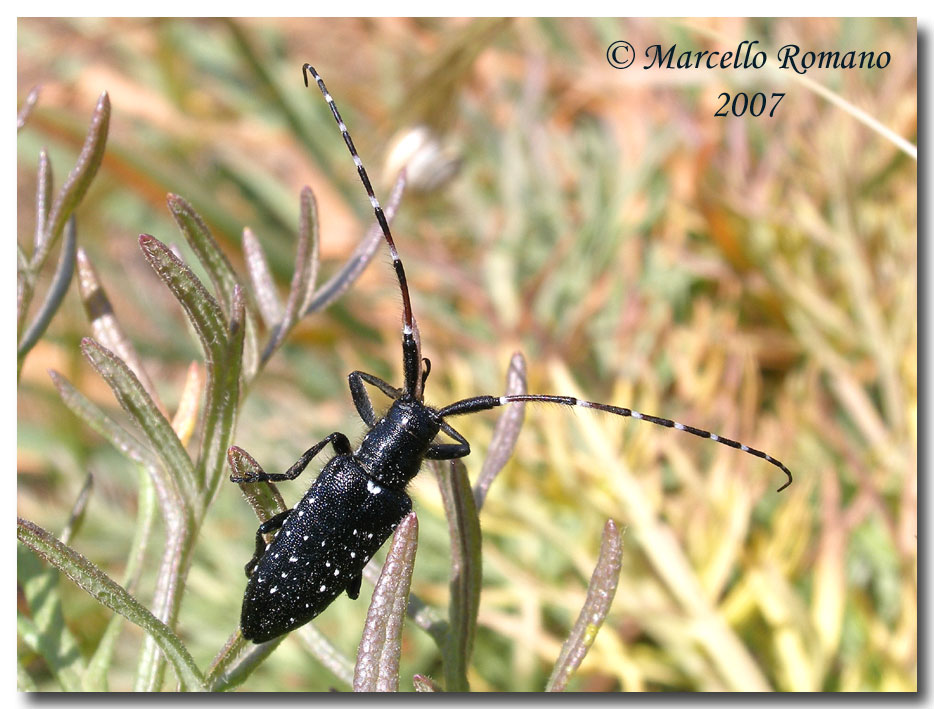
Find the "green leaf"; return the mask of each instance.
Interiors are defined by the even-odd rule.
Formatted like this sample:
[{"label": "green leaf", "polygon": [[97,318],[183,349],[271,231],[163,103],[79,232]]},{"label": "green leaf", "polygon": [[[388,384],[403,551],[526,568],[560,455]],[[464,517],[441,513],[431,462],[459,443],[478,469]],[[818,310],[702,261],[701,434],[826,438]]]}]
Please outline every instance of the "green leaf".
[{"label": "green leaf", "polygon": [[205,222],[186,200],[175,194],[169,194],[167,198],[168,207],[186,240],[208,273],[220,303],[226,306],[232,303],[235,286],[240,284],[239,279],[228,260],[211,234]]},{"label": "green leaf", "polygon": [[63,690],[76,691],[80,689],[80,679],[84,669],[84,663],[77,642],[66,626],[59,593],[59,573],[53,568],[43,567],[36,558],[22,547],[18,547],[17,560],[17,579],[29,609],[30,618],[18,614],[18,633],[22,640],[41,656]]},{"label": "green leaf", "polygon": [[[145,554],[152,531],[157,511],[155,488],[150,476],[145,470],[141,470],[139,476],[140,486],[137,519],[122,584],[129,594],[133,594],[138,584],[145,558]],[[112,663],[117,640],[125,620],[122,615],[117,614],[112,617],[95,650],[82,680],[82,690],[87,691],[107,691],[107,673]]]},{"label": "green leaf", "polygon": [[143,606],[95,565],[76,551],[52,537],[47,531],[27,520],[17,518],[17,538],[24,544],[108,608],[124,616],[149,634],[172,664],[183,688],[189,691],[205,691],[203,677],[180,639],[163,623],[157,619]]},{"label": "green leaf", "polygon": [[243,229],[242,246],[246,263],[254,293],[261,316],[267,329],[273,329],[282,319],[284,309],[277,293],[272,275],[261,245],[254,233],[248,228]]},{"label": "green leaf", "polygon": [[206,482],[206,500],[212,500],[223,476],[227,451],[232,438],[235,419],[239,403],[240,377],[242,371],[245,325],[245,309],[243,291],[238,284],[234,287],[230,325],[226,335],[227,346],[223,360],[216,363],[213,377],[209,376],[204,414],[201,454],[198,461],[200,475]]},{"label": "green leaf", "polygon": [[17,354],[20,365],[26,355],[45,332],[52,319],[62,302],[71,282],[75,267],[76,235],[75,221],[72,217],[68,222],[65,238],[56,271],[52,279],[49,290],[32,323],[22,337],[18,347]]},{"label": "green leaf", "polygon": [[451,596],[449,613],[450,625],[445,644],[442,648],[446,691],[468,691],[467,670],[472,652],[477,618],[482,577],[481,536],[478,514],[465,466],[460,460],[451,460],[444,472],[441,465],[434,465],[448,522],[451,542],[451,575],[450,588]]},{"label": "green leaf", "polygon": [[340,680],[349,687],[353,686],[354,668],[354,663],[334,646],[321,631],[317,629],[313,623],[307,623],[295,632],[299,640],[306,649]]},{"label": "green leaf", "polygon": [[158,457],[184,494],[186,506],[195,505],[199,499],[199,490],[191,460],[168,421],[156,406],[135,375],[122,360],[90,338],[83,338],[81,349],[92,365],[109,384],[118,401],[144,434]]},{"label": "green leaf", "polygon": [[397,527],[387,558],[373,593],[357,655],[353,681],[354,692],[397,691],[399,680],[399,660],[401,652],[401,632],[405,614],[417,545],[418,522],[414,512],[410,512]]},{"label": "green leaf", "polygon": [[[244,682],[255,669],[276,649],[286,636],[281,636],[264,643],[257,645],[247,642],[238,630],[229,641],[216,660],[211,673],[212,680],[209,686],[212,691],[228,691],[235,688]],[[244,646],[249,649],[243,651]]]},{"label": "green leaf", "polygon": [[605,524],[599,557],[590,582],[586,599],[578,618],[563,646],[550,678],[546,686],[546,691],[564,691],[570,677],[579,666],[592,644],[610,609],[617,587],[621,568],[622,552],[622,540],[616,525],[611,519]]},{"label": "green leaf", "polygon": [[167,285],[182,306],[200,339],[208,368],[208,377],[212,377],[213,365],[224,358],[227,342],[226,321],[222,311],[217,302],[208,292],[200,281],[188,267],[163,243],[151,236],[142,233],[139,238],[140,246],[145,256],[162,281]]},{"label": "green leaf", "polygon": [[63,230],[66,223],[86,193],[101,164],[107,139],[110,115],[110,102],[107,92],[103,92],[98,100],[84,144],[75,165],[62,186],[52,206],[48,219],[47,232],[40,249],[33,256],[32,265],[36,271],[40,268]]}]

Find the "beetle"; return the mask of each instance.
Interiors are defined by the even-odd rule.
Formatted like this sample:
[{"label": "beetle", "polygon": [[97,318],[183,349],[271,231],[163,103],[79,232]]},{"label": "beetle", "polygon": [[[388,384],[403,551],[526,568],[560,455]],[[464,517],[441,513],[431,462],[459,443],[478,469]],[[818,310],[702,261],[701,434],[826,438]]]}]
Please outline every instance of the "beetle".
[{"label": "beetle", "polygon": [[[423,389],[430,372],[430,360],[421,358],[405,272],[385,216],[345,124],[321,77],[310,64],[303,64],[303,79],[308,88],[310,73],[333,114],[365,188],[391,256],[402,298],[403,314],[402,342],[403,388],[398,388],[371,374],[355,370],[347,376],[354,406],[369,430],[355,451],[344,433],[334,432],[307,450],[284,474],[270,474],[260,469],[244,451],[234,446],[227,451],[234,483],[276,482],[296,479],[314,458],[330,444],[335,453],[300,502],[292,509],[273,516],[257,528],[254,556],[244,568],[249,579],[244,596],[240,623],[243,636],[260,644],[298,628],[322,612],[343,591],[353,600],[359,596],[363,568],[413,506],[405,490],[425,460],[452,460],[469,455],[470,443],[445,420],[451,417],[483,411],[516,402],[544,402],[581,407],[646,421],[706,438],[759,457],[780,468],[787,478],[779,492],[792,483],[792,474],[782,462],[759,450],[708,431],[622,407],[554,395],[476,396],[436,409],[424,403]],[[377,418],[364,384],[373,385],[393,400],[385,416]],[[276,537],[267,545],[263,535],[273,532]],[[455,442],[437,442],[441,432]]]}]

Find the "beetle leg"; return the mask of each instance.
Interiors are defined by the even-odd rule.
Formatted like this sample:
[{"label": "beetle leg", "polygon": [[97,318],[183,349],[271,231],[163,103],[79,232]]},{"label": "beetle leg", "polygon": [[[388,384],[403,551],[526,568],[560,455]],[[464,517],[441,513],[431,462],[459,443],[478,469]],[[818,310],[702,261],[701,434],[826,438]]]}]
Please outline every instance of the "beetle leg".
[{"label": "beetle leg", "polygon": [[305,452],[298,461],[289,468],[286,472],[281,474],[267,473],[261,468],[245,471],[244,475],[238,476],[231,474],[230,481],[238,483],[277,482],[292,480],[299,476],[311,461],[327,444],[331,443],[338,454],[350,454],[352,450],[349,441],[343,433],[334,432]]},{"label": "beetle leg", "polygon": [[365,382],[377,387],[390,398],[395,399],[401,396],[402,392],[374,375],[359,371],[354,371],[347,376],[354,404],[361,418],[369,427],[373,427],[377,420],[373,409],[372,402],[364,386]]},{"label": "beetle leg", "polygon": [[470,446],[468,441],[458,432],[445,422],[441,422],[441,429],[449,436],[459,442],[455,444],[434,444],[429,447],[425,457],[432,460],[450,460],[464,457],[470,454]]},{"label": "beetle leg", "polygon": [[251,576],[255,568],[265,551],[267,544],[263,535],[281,528],[285,520],[292,510],[287,510],[275,515],[259,525],[256,534],[256,544],[253,558],[245,565],[244,569],[247,577]]}]

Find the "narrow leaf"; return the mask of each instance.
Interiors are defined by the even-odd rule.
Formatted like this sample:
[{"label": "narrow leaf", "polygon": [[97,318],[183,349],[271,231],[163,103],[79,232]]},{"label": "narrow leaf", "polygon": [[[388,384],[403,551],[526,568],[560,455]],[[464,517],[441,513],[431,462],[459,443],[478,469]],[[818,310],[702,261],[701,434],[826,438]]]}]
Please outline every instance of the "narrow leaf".
[{"label": "narrow leaf", "polygon": [[472,652],[476,626],[482,577],[481,536],[478,513],[465,467],[460,460],[452,460],[442,473],[440,465],[435,467],[449,528],[451,542],[450,627],[443,650],[445,685],[446,691],[468,691],[467,670]]},{"label": "narrow leaf", "polygon": [[353,686],[354,663],[333,645],[322,632],[317,629],[313,623],[308,623],[297,630],[297,635],[303,646],[337,678],[349,686]]},{"label": "narrow leaf", "polygon": [[37,270],[44,262],[49,252],[61,234],[67,221],[86,193],[101,164],[107,139],[110,115],[110,103],[108,95],[104,91],[99,99],[93,115],[89,130],[75,166],[66,179],[53,203],[48,219],[47,235],[41,249],[34,254],[33,265]]},{"label": "narrow leaf", "polygon": [[353,681],[354,692],[397,691],[399,680],[399,660],[401,653],[401,632],[415,559],[418,525],[416,516],[413,511],[407,515],[397,528],[381,574],[373,593],[358,651]]},{"label": "narrow leaf", "polygon": [[154,403],[133,373],[122,360],[90,338],[83,338],[81,349],[92,365],[107,382],[121,405],[144,434],[155,452],[184,494],[189,505],[195,504],[200,496],[194,469],[188,455],[170,424]]},{"label": "narrow leaf", "polygon": [[95,339],[113,352],[125,362],[137,377],[142,385],[161,411],[165,414],[165,408],[160,399],[152,382],[147,373],[137,352],[117,320],[109,298],[101,283],[97,273],[84,250],[79,248],[77,252],[77,265],[79,293],[87,316],[91,324]]},{"label": "narrow leaf", "polygon": [[[415,625],[425,631],[435,642],[439,648],[443,648],[448,632],[449,624],[446,618],[434,607],[429,605],[413,592],[409,596],[406,612],[408,617],[413,621]],[[364,567],[363,576],[368,582],[375,586],[378,580],[381,569],[376,560],[372,560]]]},{"label": "narrow leaf", "polygon": [[[506,406],[496,425],[486,458],[473,489],[477,510],[481,508],[492,482],[511,456],[520,432],[524,420],[525,402],[520,402]],[[515,352],[511,359],[506,378],[506,395],[519,395],[527,393],[526,370],[526,363],[521,353]]]},{"label": "narrow leaf", "polygon": [[38,100],[40,87],[35,85],[29,92],[24,102],[17,115],[17,132],[24,127]]},{"label": "narrow leaf", "polygon": [[48,234],[47,226],[48,212],[50,206],[53,181],[53,174],[47,151],[43,147],[39,154],[37,174],[36,205],[36,224],[34,242],[34,253],[40,250],[43,246]]},{"label": "narrow leaf", "polygon": [[78,391],[59,373],[54,370],[49,370],[49,374],[63,401],[71,411],[106,439],[119,451],[135,462],[142,464],[151,464],[156,460],[152,450],[116,422]]},{"label": "narrow leaf", "polygon": [[262,361],[266,362],[284,340],[291,329],[298,320],[303,309],[311,299],[316,281],[318,262],[318,228],[317,205],[314,195],[310,188],[304,187],[300,196],[300,218],[294,271],[289,294],[281,320],[275,327],[262,356]]},{"label": "narrow leaf", "polygon": [[617,589],[622,559],[622,540],[614,520],[608,520],[604,529],[598,561],[593,573],[584,605],[576,622],[564,644],[551,676],[546,686],[546,691],[563,691],[566,687],[569,679],[579,666],[592,645],[597,633],[608,613]]},{"label": "narrow leaf", "polygon": [[413,685],[416,692],[439,692],[443,691],[435,682],[425,675],[415,674],[413,677]]},{"label": "narrow leaf", "polygon": [[242,244],[247,266],[260,314],[267,329],[273,329],[282,319],[284,309],[276,290],[273,278],[259,240],[249,228],[244,228]]},{"label": "narrow leaf", "polygon": [[156,642],[173,667],[184,689],[190,691],[205,690],[201,674],[187,650],[177,636],[134,598],[87,559],[71,548],[55,539],[45,530],[29,521],[17,517],[17,538],[24,544],[108,608],[124,616],[147,632]]},{"label": "narrow leaf", "polygon": [[[288,508],[275,485],[271,483],[240,483],[240,489],[256,515],[260,522],[264,522],[276,514],[283,512]],[[250,454],[237,446],[231,446],[228,450],[227,456],[228,464],[235,477],[241,477],[250,476],[264,471],[258,463]]]},{"label": "narrow leaf", "polygon": [[232,438],[235,418],[239,402],[240,375],[242,371],[245,324],[245,311],[244,296],[241,288],[238,284],[234,288],[231,309],[231,318],[226,337],[227,346],[222,360],[215,365],[215,376],[208,382],[202,438],[202,448],[198,464],[201,477],[205,482],[206,501],[212,500],[223,476],[226,454]]},{"label": "narrow leaf", "polygon": [[189,245],[206,270],[214,287],[217,299],[225,307],[232,302],[235,287],[239,284],[239,280],[232,267],[203,220],[187,201],[175,194],[169,194],[167,198],[168,207]]},{"label": "narrow leaf", "polygon": [[86,478],[81,490],[80,490],[61,535],[61,541],[65,544],[69,544],[80,529],[83,522],[85,513],[93,486],[93,474],[89,473]]},{"label": "narrow leaf", "polygon": [[159,277],[169,288],[182,306],[195,329],[201,342],[210,374],[213,363],[223,360],[227,339],[225,318],[217,302],[208,292],[200,281],[186,265],[163,243],[151,236],[142,233],[139,238],[140,247]]},{"label": "narrow leaf", "polygon": [[[155,520],[157,511],[155,488],[151,476],[143,469],[139,476],[140,488],[138,498],[138,510],[134,534],[127,560],[122,584],[128,593],[132,595],[137,587]],[[107,674],[112,664],[117,641],[125,620],[122,615],[115,614],[109,622],[95,650],[82,679],[82,690],[87,691],[108,691]]]},{"label": "narrow leaf", "polygon": [[[374,223],[370,228],[352,255],[340,270],[319,289],[314,294],[302,312],[302,316],[321,310],[341,296],[357,279],[373,258],[383,240],[382,233],[378,224]],[[384,210],[387,221],[391,223],[401,201],[406,182],[404,170],[399,176]]]},{"label": "narrow leaf", "polygon": [[41,656],[63,690],[74,691],[80,689],[80,679],[85,665],[78,644],[65,622],[60,593],[60,575],[55,569],[45,566],[27,549],[17,546],[17,584],[27,605],[30,617],[17,613],[17,633],[25,643]]},{"label": "narrow leaf", "polygon": [[[261,644],[246,643],[241,636],[236,648],[236,660],[225,665],[225,671],[215,674],[214,680],[209,686],[212,691],[229,691],[242,684],[257,667],[276,649],[286,636],[281,636]],[[244,646],[248,648],[245,652],[240,652]],[[239,629],[234,636],[240,636]]]},{"label": "narrow leaf", "polygon": [[72,217],[68,222],[66,233],[58,264],[47,294],[32,323],[20,341],[17,354],[20,362],[45,332],[53,317],[61,304],[68,289],[75,269],[76,235],[75,221]]}]

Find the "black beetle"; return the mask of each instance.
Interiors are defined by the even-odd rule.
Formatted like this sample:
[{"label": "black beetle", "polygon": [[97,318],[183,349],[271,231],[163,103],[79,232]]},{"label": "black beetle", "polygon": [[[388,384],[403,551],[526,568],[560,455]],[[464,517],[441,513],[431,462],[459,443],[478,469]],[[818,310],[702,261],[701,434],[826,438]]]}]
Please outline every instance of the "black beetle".
[{"label": "black beetle", "polygon": [[[355,452],[344,434],[335,431],[307,451],[285,474],[266,474],[240,449],[232,446],[227,454],[234,473],[230,480],[239,483],[274,482],[295,479],[329,442],[336,453],[295,508],[270,518],[257,529],[255,557],[245,566],[249,579],[242,606],[241,625],[243,636],[259,644],[295,629],[318,615],[344,590],[352,600],[358,598],[364,566],[413,507],[404,488],[417,475],[424,460],[449,460],[469,455],[469,442],[444,420],[449,417],[487,410],[513,402],[546,402],[588,408],[647,421],[707,438],[764,459],[781,469],[788,478],[779,491],[792,483],[791,473],[783,463],[761,451],[701,429],[624,408],[555,395],[480,396],[459,401],[437,410],[423,403],[423,388],[430,371],[430,361],[420,357],[405,273],[385,217],[342,118],[322,79],[310,64],[302,66],[306,87],[310,72],[331,109],[362,180],[389,248],[403,299],[403,352],[404,388],[398,389],[371,374],[355,371],[348,378],[354,405],[369,430]],[[378,420],[363,383],[372,384],[394,400],[386,415]],[[441,431],[456,443],[435,443],[435,438]],[[276,537],[266,545],[263,535],[276,530]]]}]

